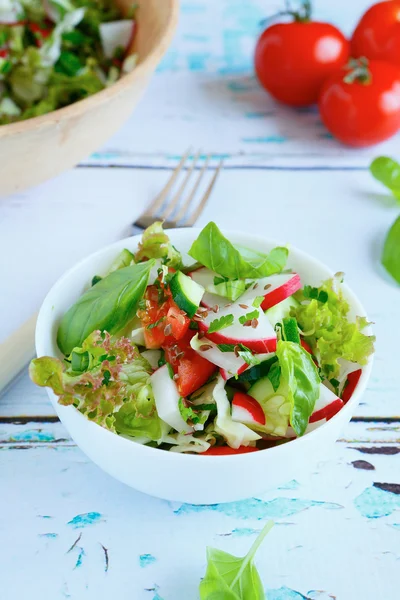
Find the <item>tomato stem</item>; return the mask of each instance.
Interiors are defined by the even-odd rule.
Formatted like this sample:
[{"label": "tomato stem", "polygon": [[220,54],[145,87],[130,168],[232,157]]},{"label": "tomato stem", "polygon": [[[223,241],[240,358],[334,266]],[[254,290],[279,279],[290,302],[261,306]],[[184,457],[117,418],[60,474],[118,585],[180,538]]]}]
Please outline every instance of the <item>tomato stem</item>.
[{"label": "tomato stem", "polygon": [[292,8],[290,0],[285,0],[285,10],[280,11],[263,20],[260,24],[264,27],[280,17],[285,16],[289,16],[293,18],[295,22],[303,23],[307,23],[311,20],[312,12],[312,5],[311,0],[302,0],[298,9],[296,10]]},{"label": "tomato stem", "polygon": [[364,85],[369,85],[372,81],[372,77],[371,72],[369,68],[369,63],[367,58],[363,57],[357,59],[350,59],[348,63],[345,68],[349,70],[345,76],[344,75],[343,81],[348,84],[351,84],[357,81],[358,82]]}]

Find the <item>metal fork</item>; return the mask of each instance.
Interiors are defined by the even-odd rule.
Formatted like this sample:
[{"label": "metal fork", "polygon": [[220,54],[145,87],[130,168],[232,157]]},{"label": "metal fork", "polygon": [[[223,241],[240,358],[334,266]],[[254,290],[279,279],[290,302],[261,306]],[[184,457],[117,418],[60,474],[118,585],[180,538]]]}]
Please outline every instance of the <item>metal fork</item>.
[{"label": "metal fork", "polygon": [[[195,207],[195,202],[196,194],[206,172],[210,161],[211,156],[207,155],[203,165],[200,169],[197,178],[191,176],[199,161],[201,153],[198,151],[187,168],[187,172],[182,182],[178,188],[174,196],[169,198],[175,183],[190,155],[190,148],[184,154],[165,186],[146,210],[132,225],[132,235],[139,233],[156,221],[164,221],[163,226],[165,229],[180,227],[191,227],[196,221],[205,207],[216,181],[223,164],[221,160],[215,171],[203,195]],[[189,181],[195,179],[186,199],[181,199],[189,183]]]},{"label": "metal fork", "polygon": [[[189,227],[193,225],[203,210],[210,195],[222,166],[222,160],[215,170],[206,190],[196,206],[194,201],[199,187],[210,161],[210,156],[208,155],[196,178],[192,174],[200,158],[200,151],[195,155],[180,186],[173,197],[168,201],[171,192],[177,179],[189,157],[191,150],[187,150],[165,186],[146,210],[132,225],[132,236],[140,233],[147,227],[156,221],[164,220],[164,228]],[[9,336],[0,346],[0,393],[16,376],[27,363],[35,356],[34,335],[37,315],[33,315],[30,319],[23,324],[20,328]],[[182,199],[183,194],[189,183],[194,177],[195,181],[186,198]]]}]

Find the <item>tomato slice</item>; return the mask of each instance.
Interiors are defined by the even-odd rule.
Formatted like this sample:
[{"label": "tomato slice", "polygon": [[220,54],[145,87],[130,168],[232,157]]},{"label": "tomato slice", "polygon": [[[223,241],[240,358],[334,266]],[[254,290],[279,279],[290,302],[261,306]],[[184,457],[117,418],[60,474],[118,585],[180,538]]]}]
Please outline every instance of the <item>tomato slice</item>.
[{"label": "tomato slice", "polygon": [[147,349],[158,349],[165,344],[170,344],[184,337],[189,328],[190,320],[184,312],[178,307],[170,296],[168,291],[164,290],[160,300],[159,288],[154,285],[148,287],[145,294],[146,308],[138,313],[144,328],[144,336]]},{"label": "tomato slice", "polygon": [[235,449],[228,446],[215,446],[210,448],[206,451],[199,455],[232,455],[248,453],[258,451],[259,449],[255,447],[249,446],[240,446],[239,448]]},{"label": "tomato slice", "polygon": [[164,345],[165,355],[167,362],[172,366],[174,373],[178,376],[176,380],[178,390],[182,397],[187,397],[206,383],[211,376],[217,369],[215,365],[198,354],[191,348],[190,343],[191,338],[195,335],[195,332],[188,330],[183,338],[170,344]]}]

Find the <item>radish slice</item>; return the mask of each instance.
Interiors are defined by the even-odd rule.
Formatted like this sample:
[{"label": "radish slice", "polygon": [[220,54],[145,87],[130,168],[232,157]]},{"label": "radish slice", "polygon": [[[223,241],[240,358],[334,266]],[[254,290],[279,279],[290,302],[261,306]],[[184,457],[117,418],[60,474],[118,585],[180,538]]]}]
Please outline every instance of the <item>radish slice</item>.
[{"label": "radish slice", "polygon": [[102,46],[106,58],[113,58],[115,51],[118,47],[122,47],[126,51],[132,43],[135,29],[135,21],[131,20],[121,20],[109,22],[101,23],[99,27]]},{"label": "radish slice", "polygon": [[170,376],[168,365],[166,364],[153,373],[150,377],[156,406],[159,417],[166,423],[173,428],[179,433],[190,433],[194,430],[184,420],[181,415],[179,409],[179,402],[180,396],[176,384]]},{"label": "radish slice", "polygon": [[265,425],[266,420],[264,412],[260,404],[253,397],[241,392],[236,392],[232,402],[232,420],[240,422],[250,425]]},{"label": "radish slice", "polygon": [[242,373],[248,366],[246,362],[241,357],[237,357],[234,352],[222,352],[214,342],[206,338],[199,339],[197,334],[191,339],[190,343],[191,347],[201,356],[217,366],[220,367],[222,376],[226,380],[235,375]]},{"label": "radish slice", "polygon": [[[261,305],[262,310],[266,310],[281,302],[293,294],[301,288],[301,283],[300,276],[296,273],[290,273],[288,274],[277,274],[260,280],[259,285],[263,291],[260,295],[264,294],[264,300]],[[265,289],[266,286],[271,286]]]},{"label": "radish slice", "polygon": [[359,380],[362,373],[362,369],[357,369],[347,375],[347,382],[342,392],[342,399],[344,403],[347,403],[350,399],[357,385]]},{"label": "radish slice", "polygon": [[[344,405],[344,402],[335,395],[331,390],[321,383],[320,388],[320,395],[315,405],[314,410],[309,420],[309,423],[306,429],[305,434],[310,432],[322,425],[331,419],[334,415],[338,413]],[[295,431],[289,426],[285,437],[292,438],[297,438]]]},{"label": "radish slice", "polygon": [[[234,303],[219,307],[216,313],[210,310],[203,320],[199,321],[199,329],[203,331],[207,334],[207,338],[218,344],[232,344],[236,345],[241,343],[254,352],[258,353],[269,352],[274,352],[276,349],[276,334],[265,313],[259,308],[253,308],[252,303],[256,294],[253,289],[250,289]],[[208,331],[212,322],[215,320],[228,315],[233,315],[233,324],[216,332],[210,333]],[[241,324],[239,319],[257,310],[258,315],[254,323],[255,327]]]}]

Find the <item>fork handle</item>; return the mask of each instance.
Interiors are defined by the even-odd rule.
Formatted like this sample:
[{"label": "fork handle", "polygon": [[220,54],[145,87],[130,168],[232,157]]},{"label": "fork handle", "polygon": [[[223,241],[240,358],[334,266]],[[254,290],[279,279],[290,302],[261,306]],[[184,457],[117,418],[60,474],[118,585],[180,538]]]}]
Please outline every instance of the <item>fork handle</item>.
[{"label": "fork handle", "polygon": [[9,336],[4,342],[0,344],[0,392],[5,389],[8,384],[14,379],[25,366],[35,355],[35,344],[34,335],[37,317],[35,313],[31,318],[26,321],[20,328]]}]

